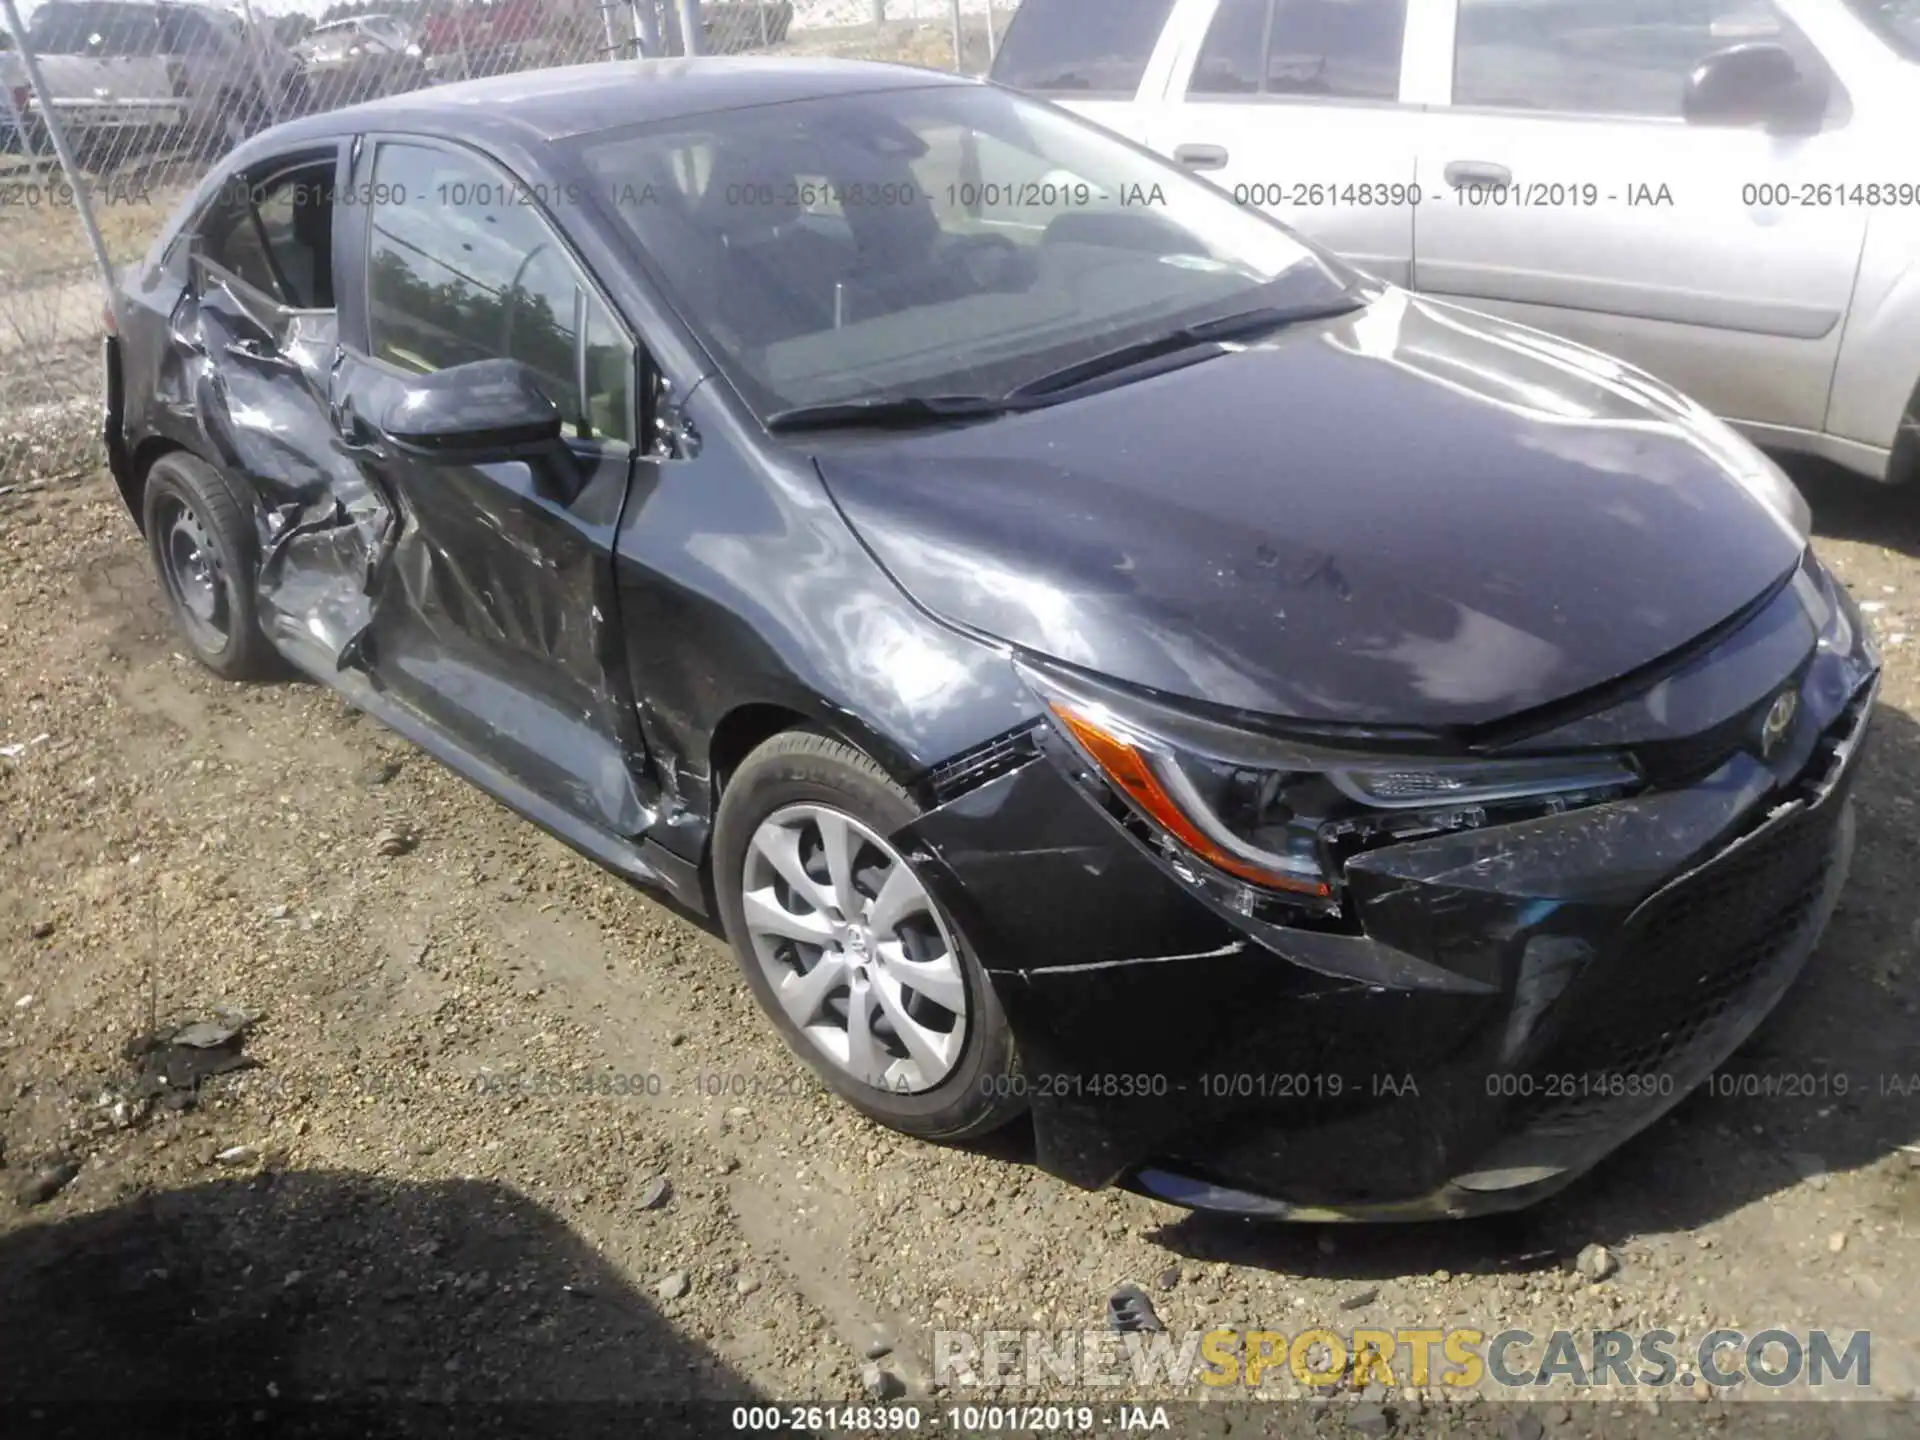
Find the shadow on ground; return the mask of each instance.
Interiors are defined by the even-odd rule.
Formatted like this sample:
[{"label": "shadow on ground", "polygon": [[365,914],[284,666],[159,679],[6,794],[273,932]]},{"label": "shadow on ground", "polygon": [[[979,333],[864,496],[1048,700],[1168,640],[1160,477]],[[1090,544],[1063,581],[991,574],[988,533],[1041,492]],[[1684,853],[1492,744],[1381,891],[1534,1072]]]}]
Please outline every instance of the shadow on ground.
[{"label": "shadow on ground", "polygon": [[640,1435],[699,1436],[726,1431],[727,1406],[757,1397],[707,1350],[685,1338],[554,1215],[509,1188],[476,1180],[417,1185],[336,1172],[271,1173],[148,1195],[114,1208],[13,1232],[0,1245],[0,1410],[36,1434],[148,1434],[163,1415],[198,1433]]},{"label": "shadow on ground", "polygon": [[1891,485],[1873,482],[1826,461],[1805,457],[1787,457],[1781,462],[1808,502],[1813,513],[1816,548],[1824,538],[1881,546],[1907,557],[1920,557],[1920,487]]}]

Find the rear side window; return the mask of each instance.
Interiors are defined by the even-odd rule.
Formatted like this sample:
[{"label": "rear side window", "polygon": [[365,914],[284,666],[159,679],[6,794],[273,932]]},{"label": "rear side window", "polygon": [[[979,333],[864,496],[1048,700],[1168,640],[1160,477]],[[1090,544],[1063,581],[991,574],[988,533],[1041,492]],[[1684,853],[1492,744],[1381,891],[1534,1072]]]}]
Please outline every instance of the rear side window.
[{"label": "rear side window", "polygon": [[1222,0],[1202,47],[1187,93],[1194,95],[1272,94],[1314,98],[1373,100],[1397,100],[1405,22],[1406,0]]},{"label": "rear side window", "polygon": [[1173,0],[1100,0],[1096,13],[1084,0],[1024,0],[1006,33],[991,75],[1002,84],[1037,92],[1063,92],[1078,96],[1135,96],[1172,8]]},{"label": "rear side window", "polygon": [[227,184],[201,218],[196,229],[198,248],[207,260],[281,304],[304,309],[333,309],[332,278],[333,159],[327,158],[276,171],[265,178],[237,178]]}]

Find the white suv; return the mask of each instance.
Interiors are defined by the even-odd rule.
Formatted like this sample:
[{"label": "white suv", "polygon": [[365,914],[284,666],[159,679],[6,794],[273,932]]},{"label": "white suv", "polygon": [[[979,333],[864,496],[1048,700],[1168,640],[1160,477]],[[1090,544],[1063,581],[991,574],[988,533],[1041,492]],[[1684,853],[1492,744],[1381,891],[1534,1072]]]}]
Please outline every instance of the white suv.
[{"label": "white suv", "polygon": [[1916,478],[1920,464],[1920,0],[1024,0],[993,67],[995,80],[1047,96],[1199,171],[1386,280],[1504,315],[1618,355],[1672,383],[1776,449],[1815,452],[1874,478]]}]

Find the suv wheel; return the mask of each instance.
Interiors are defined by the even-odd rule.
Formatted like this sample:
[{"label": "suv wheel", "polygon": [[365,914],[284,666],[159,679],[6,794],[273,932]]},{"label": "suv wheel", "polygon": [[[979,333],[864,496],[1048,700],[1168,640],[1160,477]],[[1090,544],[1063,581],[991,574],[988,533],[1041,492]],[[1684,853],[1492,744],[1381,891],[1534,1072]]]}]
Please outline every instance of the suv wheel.
[{"label": "suv wheel", "polygon": [[866,1114],[898,1130],[923,1137],[957,1139],[986,1133],[1017,1117],[1025,1108],[1013,1038],[994,990],[957,928],[888,836],[920,815],[919,807],[869,757],[822,734],[798,730],[777,736],[752,753],[723,790],[713,844],[714,884],[727,935],[753,994],[793,1050],[836,1092]]}]

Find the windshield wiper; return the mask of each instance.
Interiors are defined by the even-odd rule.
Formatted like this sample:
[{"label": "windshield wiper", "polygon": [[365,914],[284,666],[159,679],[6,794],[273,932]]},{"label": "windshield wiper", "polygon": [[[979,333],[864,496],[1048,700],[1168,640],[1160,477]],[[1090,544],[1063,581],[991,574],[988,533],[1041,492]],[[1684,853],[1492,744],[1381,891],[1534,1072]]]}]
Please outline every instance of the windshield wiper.
[{"label": "windshield wiper", "polygon": [[914,426],[997,417],[1008,413],[1037,409],[1066,398],[1065,393],[1093,380],[1166,356],[1238,339],[1309,320],[1334,317],[1365,307],[1365,299],[1347,294],[1336,301],[1290,307],[1262,307],[1218,317],[1147,338],[1042,375],[998,397],[977,394],[876,396],[783,409],[765,417],[767,430],[779,432],[848,427]]},{"label": "windshield wiper", "polygon": [[1348,295],[1334,301],[1290,307],[1269,306],[1238,312],[1186,326],[1125,345],[1042,375],[1010,391],[1003,401],[1016,403],[1071,390],[1083,384],[1167,355],[1243,338],[1304,321],[1335,317],[1364,307],[1364,299]]},{"label": "windshield wiper", "polygon": [[982,395],[883,396],[795,407],[778,411],[765,418],[766,429],[777,432],[846,427],[935,424],[951,421],[994,417],[1023,407],[1017,403]]}]

